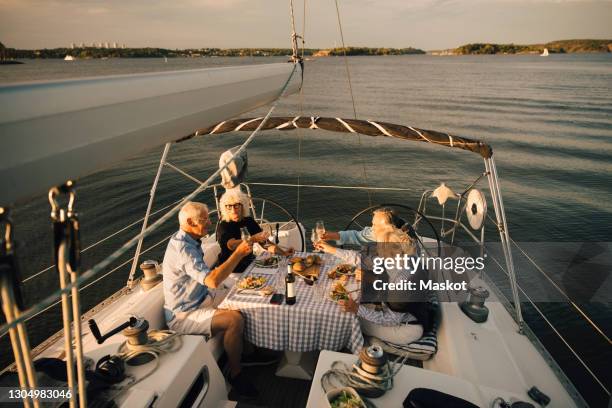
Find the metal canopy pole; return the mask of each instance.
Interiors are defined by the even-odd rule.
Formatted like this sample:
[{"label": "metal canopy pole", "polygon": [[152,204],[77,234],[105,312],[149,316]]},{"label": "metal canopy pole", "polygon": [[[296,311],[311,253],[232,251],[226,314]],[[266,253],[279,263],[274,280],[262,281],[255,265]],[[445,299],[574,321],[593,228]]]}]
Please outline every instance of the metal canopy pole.
[{"label": "metal canopy pole", "polygon": [[495,166],[494,159],[492,157],[484,159],[487,172],[490,190],[496,216],[497,226],[500,234],[500,238],[510,282],[513,300],[515,305],[516,321],[519,327],[519,332],[523,334],[523,320],[520,300],[518,291],[518,287],[510,245],[510,240],[501,193],[497,171]]},{"label": "metal canopy pole", "polygon": [[157,187],[164,165],[165,165],[167,156],[171,146],[171,143],[166,143],[160,161],[156,176],[150,191],[150,196],[140,235],[135,252],[127,284],[128,287],[132,287],[136,270],[139,260],[141,250],[144,239],[144,233],[148,225],[148,220],[152,207]]}]

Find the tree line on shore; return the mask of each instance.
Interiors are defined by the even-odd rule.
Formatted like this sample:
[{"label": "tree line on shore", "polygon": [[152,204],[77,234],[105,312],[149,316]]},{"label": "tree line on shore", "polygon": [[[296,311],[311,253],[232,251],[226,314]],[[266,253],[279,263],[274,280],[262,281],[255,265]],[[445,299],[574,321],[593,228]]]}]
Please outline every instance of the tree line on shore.
[{"label": "tree line on shore", "polygon": [[[231,49],[211,48],[174,50],[170,49],[150,47],[136,48],[109,48],[87,47],[38,49],[33,50],[6,48],[5,53],[7,58],[24,59],[52,59],[63,58],[68,55],[77,58],[87,59],[104,58],[165,58],[192,57],[239,57],[250,56],[254,57],[281,56],[291,56],[292,50],[288,48],[235,48]],[[347,55],[389,55],[422,54],[426,52],[411,47],[407,48],[380,48],[358,47],[349,47],[345,48],[336,48],[325,50],[308,48],[302,51],[305,56],[319,55],[317,56],[329,56],[344,55],[345,49]]]},{"label": "tree line on shore", "polygon": [[612,52],[612,40],[600,40],[586,39],[584,40],[565,40],[555,41],[543,44],[532,44],[528,45],[512,44],[476,43],[463,45],[453,50],[448,50],[452,53],[459,55],[478,54],[518,54],[541,53],[546,48],[551,53]]},{"label": "tree line on shore", "polygon": [[[133,48],[113,48],[87,47],[40,49],[33,50],[8,48],[0,43],[0,59],[4,60],[21,59],[59,59],[69,55],[75,58],[85,59],[108,58],[170,58],[193,57],[251,57],[290,56],[293,51],[289,48],[233,48],[229,49],[213,48],[185,49],[171,49],[151,47]],[[531,54],[540,53],[546,48],[551,53],[608,52],[612,52],[612,40],[601,40],[586,39],[582,40],[563,40],[540,44],[522,45],[518,44],[473,43],[463,45],[457,48],[440,51],[432,51],[431,54],[444,55]],[[370,47],[353,47],[337,48],[319,49],[308,48],[303,50],[304,56],[341,56],[345,54],[349,56],[370,55],[395,55],[426,54],[423,50],[411,47],[404,48]]]}]

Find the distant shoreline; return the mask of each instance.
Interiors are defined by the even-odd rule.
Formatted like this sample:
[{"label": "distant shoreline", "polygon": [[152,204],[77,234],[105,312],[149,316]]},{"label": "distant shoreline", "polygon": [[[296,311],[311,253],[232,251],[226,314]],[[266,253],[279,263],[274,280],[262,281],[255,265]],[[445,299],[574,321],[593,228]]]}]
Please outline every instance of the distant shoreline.
[{"label": "distant shoreline", "polygon": [[[160,48],[120,48],[92,47],[82,46],[84,47],[43,49],[30,50],[6,48],[5,53],[6,57],[12,59],[63,59],[67,57],[74,59],[131,58],[188,58],[211,57],[262,57],[279,56],[290,57],[293,50],[286,48],[238,48],[230,49],[210,48],[175,50]],[[380,48],[358,47],[348,47],[344,48],[320,49],[304,49],[302,54],[306,57],[320,57],[345,55],[393,55],[426,54],[423,50],[410,47],[406,48]]]},{"label": "distant shoreline", "polygon": [[[459,55],[519,55],[540,54],[546,49],[551,54],[580,53],[612,53],[612,40],[599,40],[585,39],[583,40],[563,40],[540,44],[521,45],[517,44],[473,43],[450,49],[425,51],[417,48],[355,47],[320,49],[304,49],[302,54],[306,57],[353,56],[414,55],[454,56]],[[5,48],[3,52],[4,60],[27,59],[63,59],[67,57],[74,59],[140,58],[188,58],[211,57],[268,57],[272,56],[285,57],[290,57],[292,50],[288,48],[232,48],[228,49],[214,48],[184,49],[170,49],[150,47],[138,48],[113,48],[93,46],[82,46],[71,48],[35,49],[34,50]]]},{"label": "distant shoreline", "polygon": [[550,42],[542,44],[531,44],[527,45],[515,44],[479,43],[466,44],[456,48],[443,50],[436,50],[428,51],[428,55],[437,55],[441,56],[454,55],[494,55],[498,54],[511,55],[542,54],[546,49],[549,54],[584,53],[608,53],[612,52],[612,40],[576,39],[574,40],[562,40]]}]

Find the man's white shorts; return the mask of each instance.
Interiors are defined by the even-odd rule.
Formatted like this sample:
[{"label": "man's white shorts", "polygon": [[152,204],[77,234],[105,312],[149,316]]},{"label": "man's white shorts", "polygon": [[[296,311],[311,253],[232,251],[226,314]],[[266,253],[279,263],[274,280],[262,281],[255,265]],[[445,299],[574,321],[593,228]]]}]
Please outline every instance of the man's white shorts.
[{"label": "man's white shorts", "polygon": [[174,319],[168,323],[169,329],[182,334],[204,335],[208,338],[212,337],[211,328],[212,319],[217,307],[222,301],[228,293],[228,289],[221,288],[216,290],[211,290],[208,295],[199,307],[192,311],[176,313]]}]

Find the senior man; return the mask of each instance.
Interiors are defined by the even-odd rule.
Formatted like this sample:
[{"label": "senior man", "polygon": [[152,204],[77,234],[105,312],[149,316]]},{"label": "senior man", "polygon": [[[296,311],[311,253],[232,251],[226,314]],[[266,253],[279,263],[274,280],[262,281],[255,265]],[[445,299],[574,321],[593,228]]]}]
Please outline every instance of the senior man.
[{"label": "senior man", "polygon": [[[170,239],[163,261],[164,312],[168,328],[182,334],[202,334],[210,338],[222,332],[223,337],[223,345],[228,357],[229,373],[229,382],[238,393],[246,397],[257,397],[257,391],[241,370],[241,359],[243,347],[243,334],[244,322],[241,313],[236,310],[222,310],[216,308],[223,298],[222,282],[230,275],[241,260],[252,252],[248,242],[242,242],[226,261],[212,270],[205,264],[200,239],[205,236],[210,225],[207,205],[196,202],[188,202],[181,209],[178,216],[180,228]],[[243,365],[252,365],[263,364],[274,361],[264,360],[263,356],[246,356]]]}]

